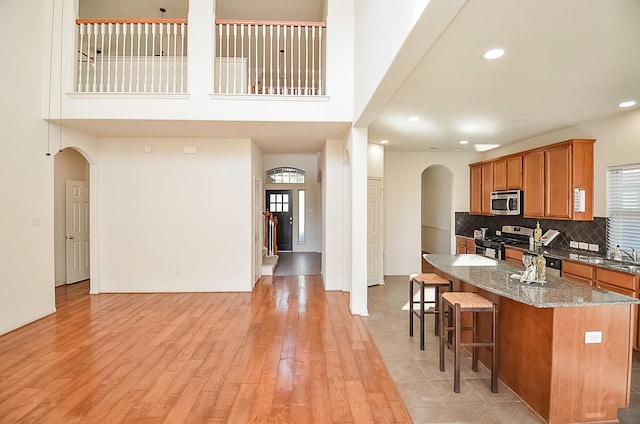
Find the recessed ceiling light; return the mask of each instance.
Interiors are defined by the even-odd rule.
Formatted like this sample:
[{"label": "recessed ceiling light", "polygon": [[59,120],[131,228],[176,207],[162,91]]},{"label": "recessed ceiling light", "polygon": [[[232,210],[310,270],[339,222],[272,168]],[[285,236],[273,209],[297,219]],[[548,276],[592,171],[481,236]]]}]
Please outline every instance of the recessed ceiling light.
[{"label": "recessed ceiling light", "polygon": [[499,58],[503,56],[505,52],[504,49],[498,48],[487,51],[487,52],[484,53],[483,57],[486,59],[490,60]]},{"label": "recessed ceiling light", "polygon": [[388,144],[389,142],[389,140],[383,139],[384,140],[380,140],[380,144]]},{"label": "recessed ceiling light", "polygon": [[632,100],[629,100],[621,102],[618,106],[620,107],[623,108],[631,107],[636,105],[636,101]]},{"label": "recessed ceiling light", "polygon": [[407,119],[411,122],[416,122],[420,119],[419,116],[412,116]]},{"label": "recessed ceiling light", "polygon": [[467,144],[470,142],[467,140],[462,140],[458,143],[465,145],[463,144]]}]

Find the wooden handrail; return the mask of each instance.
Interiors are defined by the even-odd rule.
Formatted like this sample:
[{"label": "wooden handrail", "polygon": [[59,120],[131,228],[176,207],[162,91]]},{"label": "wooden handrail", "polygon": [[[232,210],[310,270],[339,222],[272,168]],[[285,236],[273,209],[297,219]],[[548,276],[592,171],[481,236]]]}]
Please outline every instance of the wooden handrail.
[{"label": "wooden handrail", "polygon": [[326,22],[296,21],[275,21],[253,20],[224,19],[216,19],[214,24],[235,24],[258,25],[262,25],[266,26],[270,25],[279,26],[305,26],[326,27]]},{"label": "wooden handrail", "polygon": [[165,19],[143,18],[132,19],[126,18],[123,19],[119,18],[115,18],[113,19],[76,19],[76,24],[92,24],[96,23],[100,24],[117,23],[135,23],[133,24],[142,23],[182,23],[187,24],[187,19]]}]

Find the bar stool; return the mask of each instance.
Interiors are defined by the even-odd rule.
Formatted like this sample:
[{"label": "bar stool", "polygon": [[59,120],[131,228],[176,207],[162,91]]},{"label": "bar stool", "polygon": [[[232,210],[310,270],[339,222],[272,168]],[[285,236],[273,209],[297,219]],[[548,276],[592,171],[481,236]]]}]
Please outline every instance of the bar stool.
[{"label": "bar stool", "polygon": [[[425,314],[435,314],[435,336],[439,335],[439,307],[440,291],[445,288],[451,291],[451,282],[441,277],[434,273],[428,273],[426,274],[411,274],[409,280],[409,335],[413,338],[414,328],[414,324],[413,315],[417,316],[420,321],[420,349],[425,350]],[[425,290],[432,287],[435,291],[435,295],[433,300],[425,300]],[[414,300],[414,284],[419,285],[420,295],[420,301]],[[425,304],[433,305],[432,309],[426,309]],[[420,306],[418,311],[415,310],[414,305],[419,304]]]},{"label": "bar stool", "polygon": [[[472,371],[478,371],[477,347],[489,347],[492,353],[491,368],[491,391],[497,394],[497,308],[496,304],[476,293],[468,292],[446,292],[441,295],[440,304],[440,336],[439,349],[440,371],[445,371],[445,345],[454,350],[454,393],[460,393],[460,363],[461,347],[466,346],[472,347]],[[491,342],[477,342],[476,312],[490,312],[492,316]],[[473,323],[471,327],[463,327],[460,320],[462,312],[473,312]],[[469,330],[473,332],[473,338],[471,343],[462,343],[460,333],[464,330]],[[445,325],[443,313],[445,309],[449,309],[448,320],[448,325]]]}]

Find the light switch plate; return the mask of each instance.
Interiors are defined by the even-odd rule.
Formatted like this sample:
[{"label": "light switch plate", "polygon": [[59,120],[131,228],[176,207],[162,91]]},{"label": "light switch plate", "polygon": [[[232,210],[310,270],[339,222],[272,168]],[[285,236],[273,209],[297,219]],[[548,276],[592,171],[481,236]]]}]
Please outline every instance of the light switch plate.
[{"label": "light switch plate", "polygon": [[589,246],[589,244],[584,242],[579,242],[579,248],[581,249],[588,250]]},{"label": "light switch plate", "polygon": [[572,248],[576,248],[576,250],[579,246],[579,243],[576,241],[570,241],[570,247]]},{"label": "light switch plate", "polygon": [[585,344],[593,344],[602,343],[602,332],[600,331],[588,331],[586,332],[585,333]]},{"label": "light switch plate", "polygon": [[501,236],[501,230],[496,230],[496,236]]},{"label": "light switch plate", "polygon": [[599,245],[595,244],[589,244],[588,248],[589,248],[590,251],[598,252],[599,250]]}]

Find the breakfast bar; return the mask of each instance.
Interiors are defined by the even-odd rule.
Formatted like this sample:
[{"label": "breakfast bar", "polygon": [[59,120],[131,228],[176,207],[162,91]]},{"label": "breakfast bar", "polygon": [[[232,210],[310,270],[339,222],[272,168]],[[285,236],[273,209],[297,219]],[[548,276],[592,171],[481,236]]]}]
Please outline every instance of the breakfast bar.
[{"label": "breakfast bar", "polygon": [[[627,407],[629,403],[635,306],[640,300],[550,275],[544,284],[527,284],[517,278],[523,267],[474,254],[447,255],[439,254],[425,254],[424,259],[434,267],[436,273],[452,282],[454,291],[475,291],[498,305],[498,377],[540,416],[551,424],[617,422],[617,409]],[[479,318],[477,323],[481,339],[490,333],[490,322]],[[490,360],[490,353],[480,352],[480,361],[487,365]]]}]

